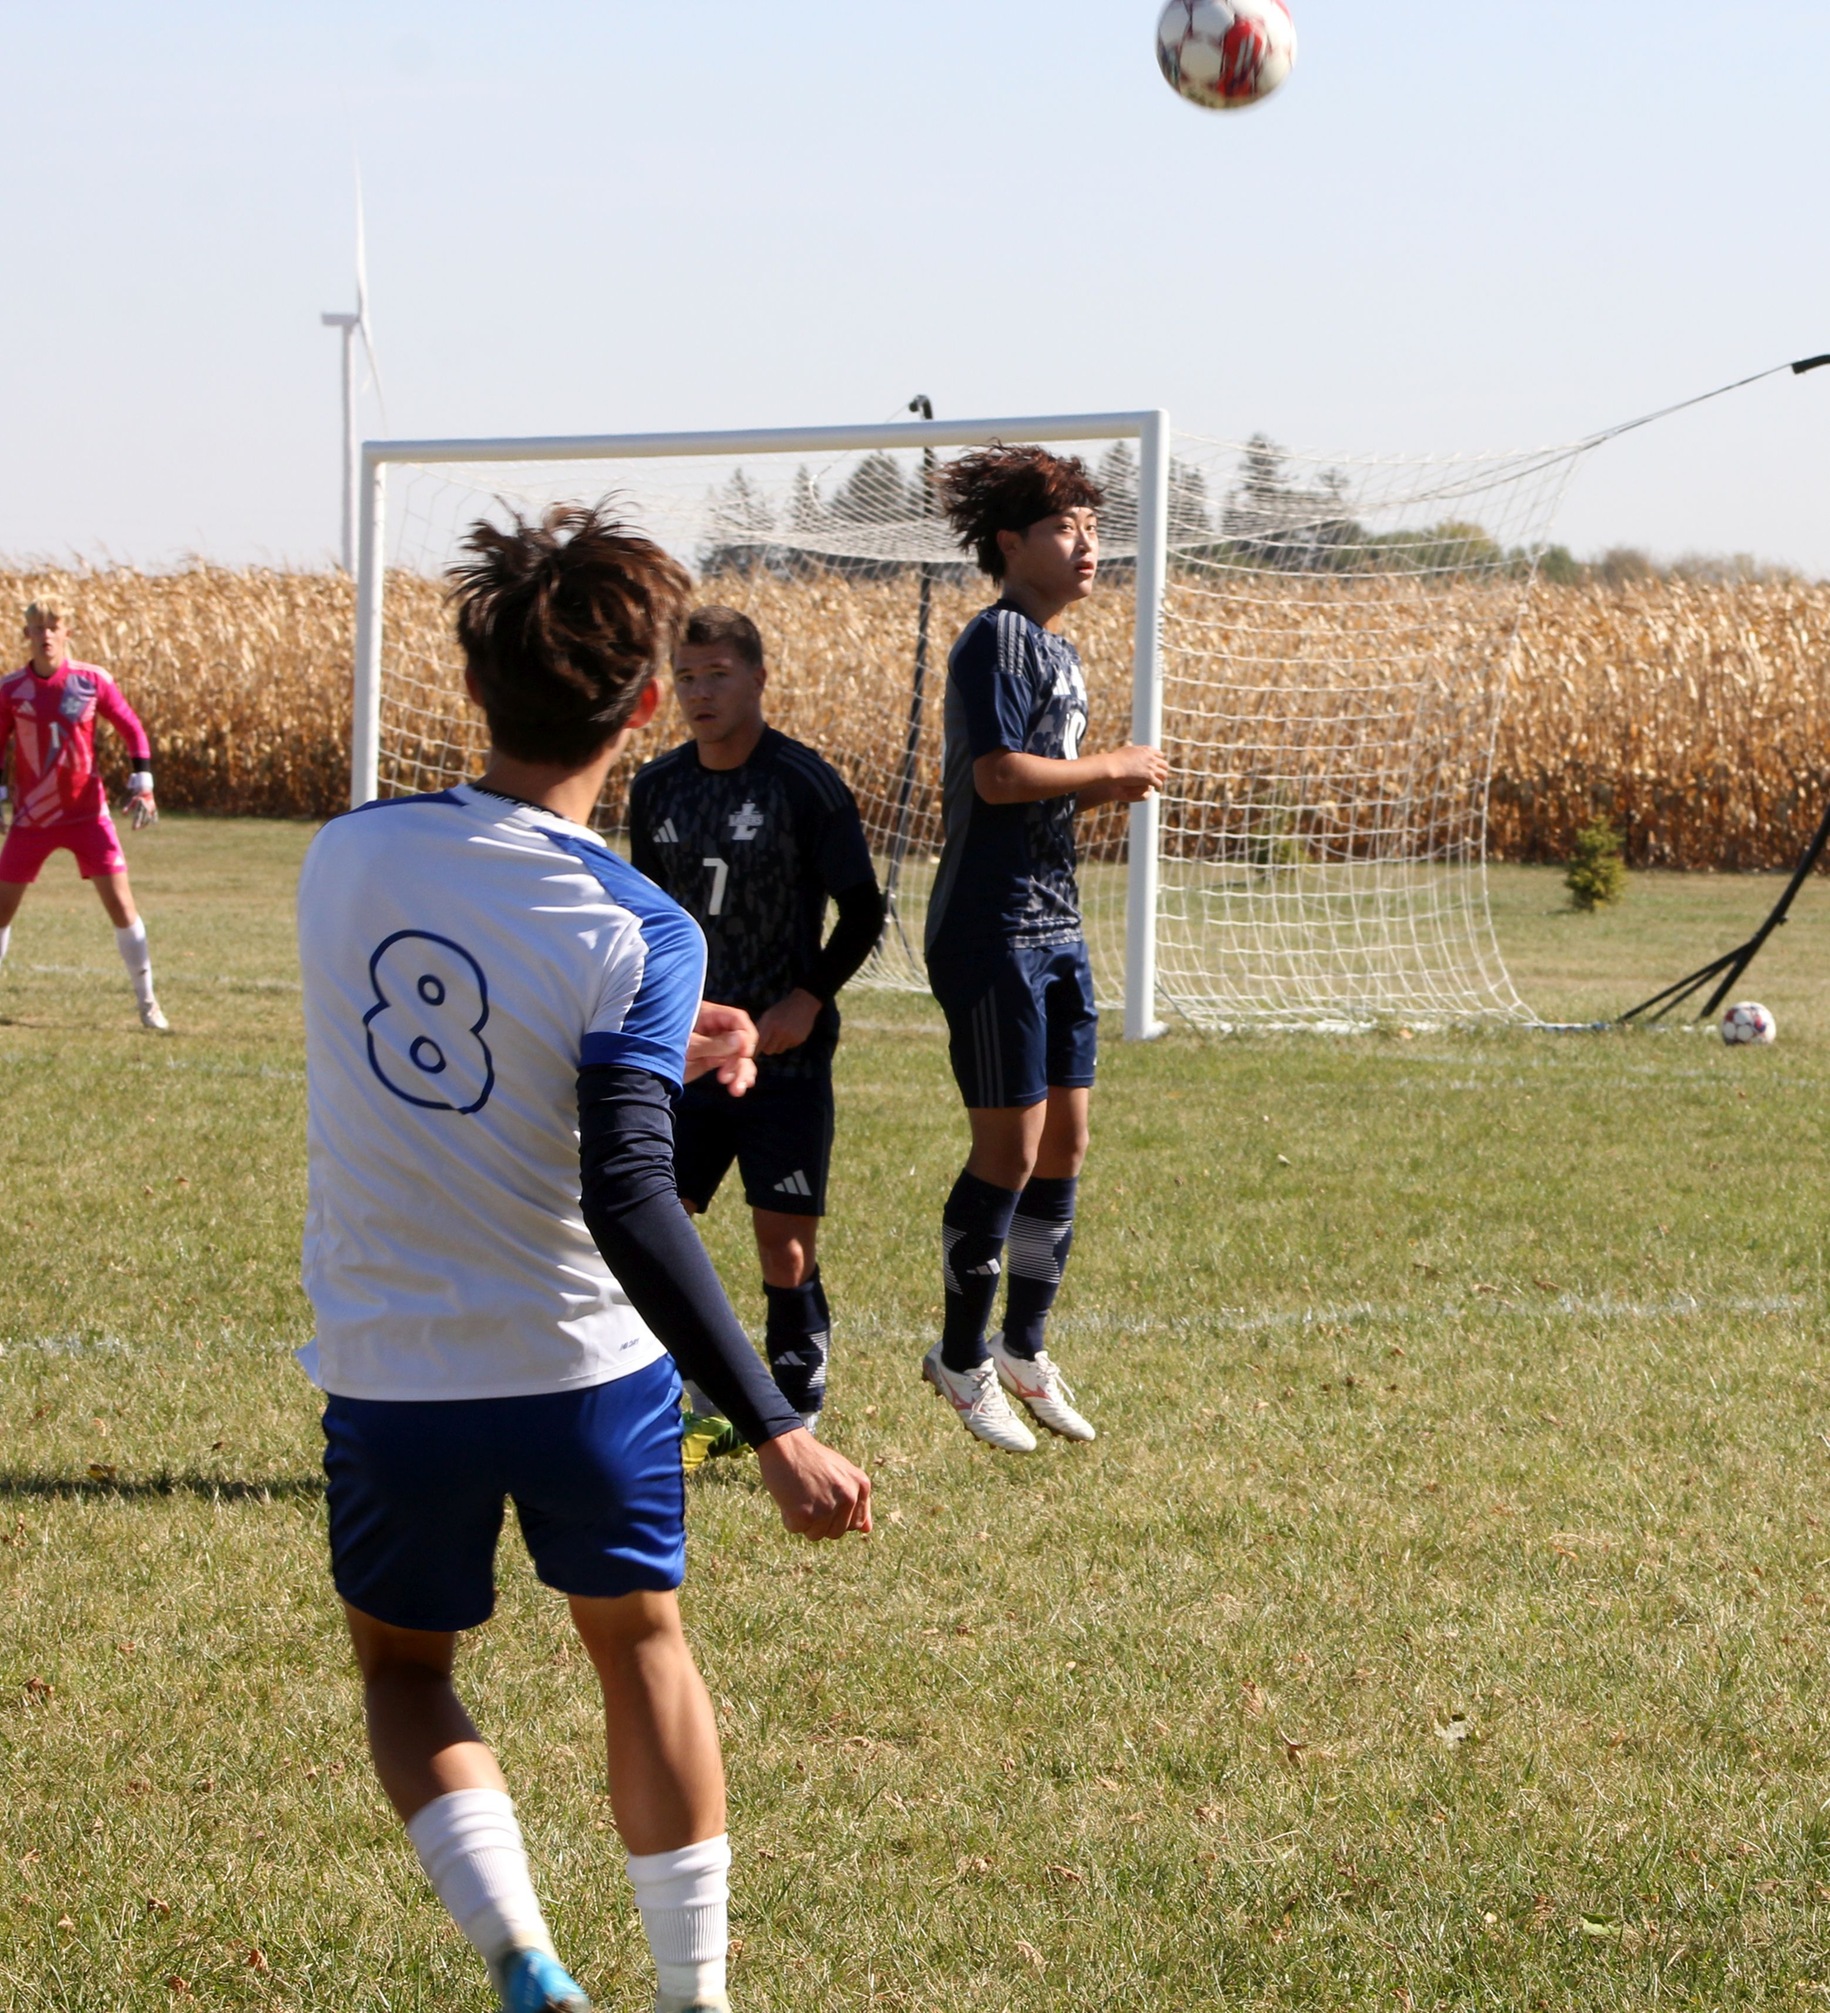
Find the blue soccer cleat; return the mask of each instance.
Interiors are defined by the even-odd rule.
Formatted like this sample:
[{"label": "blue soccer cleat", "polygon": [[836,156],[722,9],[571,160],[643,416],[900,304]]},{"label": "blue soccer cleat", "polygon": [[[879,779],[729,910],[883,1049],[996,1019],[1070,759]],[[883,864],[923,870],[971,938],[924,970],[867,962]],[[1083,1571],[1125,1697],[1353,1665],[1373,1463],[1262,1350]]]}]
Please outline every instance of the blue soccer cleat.
[{"label": "blue soccer cleat", "polygon": [[584,1991],[551,1953],[531,1948],[515,1952],[503,1962],[498,1983],[502,2013],[593,2013],[592,2005]]}]

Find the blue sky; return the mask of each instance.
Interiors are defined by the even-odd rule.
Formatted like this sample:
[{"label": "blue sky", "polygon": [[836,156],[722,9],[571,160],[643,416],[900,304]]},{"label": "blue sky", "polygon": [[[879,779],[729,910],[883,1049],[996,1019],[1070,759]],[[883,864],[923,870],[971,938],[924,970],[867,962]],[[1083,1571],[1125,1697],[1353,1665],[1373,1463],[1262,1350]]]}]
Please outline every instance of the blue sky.
[{"label": "blue sky", "polygon": [[[1754,13],[1705,1],[1295,0],[1303,56],[1287,90],[1249,115],[1201,115],[1170,95],[1151,58],[1156,0],[929,0],[915,8],[836,0],[551,0],[539,9],[464,1],[140,6],[64,0],[55,8],[7,7],[10,311],[0,326],[0,553],[321,561],[337,534],[337,339],[316,318],[351,295],[351,138],[367,179],[371,291],[393,432],[419,435],[810,423],[888,417],[920,390],[950,415],[1164,405],[1188,428],[1346,453],[1504,447],[1566,439],[1788,357],[1830,348],[1830,280],[1821,214],[1830,7],[1778,0]],[[1749,551],[1830,574],[1830,374],[1769,384],[1621,443],[1588,464],[1559,526],[1572,545]]]}]

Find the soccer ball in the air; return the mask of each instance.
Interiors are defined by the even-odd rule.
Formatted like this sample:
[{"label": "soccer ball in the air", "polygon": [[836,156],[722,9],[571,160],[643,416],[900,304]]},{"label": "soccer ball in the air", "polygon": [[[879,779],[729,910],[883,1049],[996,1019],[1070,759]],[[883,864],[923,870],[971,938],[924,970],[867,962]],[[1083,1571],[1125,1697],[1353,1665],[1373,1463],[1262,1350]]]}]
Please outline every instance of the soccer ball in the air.
[{"label": "soccer ball in the air", "polygon": [[1762,1005],[1751,1001],[1734,1004],[1724,1015],[1720,1027],[1722,1039],[1727,1045],[1770,1044],[1776,1039],[1776,1021],[1770,1011]]},{"label": "soccer ball in the air", "polygon": [[1160,17],[1157,34],[1158,61],[1166,79],[1181,96],[1202,108],[1226,110],[1248,107],[1281,86],[1294,66],[1297,52],[1295,29],[1286,0],[1169,0]]}]

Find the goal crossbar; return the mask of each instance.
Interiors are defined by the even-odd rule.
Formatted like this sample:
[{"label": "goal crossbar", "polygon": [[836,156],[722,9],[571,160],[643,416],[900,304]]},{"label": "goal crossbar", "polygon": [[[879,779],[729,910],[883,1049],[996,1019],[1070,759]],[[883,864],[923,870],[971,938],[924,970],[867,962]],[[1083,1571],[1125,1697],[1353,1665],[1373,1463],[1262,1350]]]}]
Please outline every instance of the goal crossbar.
[{"label": "goal crossbar", "polygon": [[[387,471],[390,465],[518,463],[655,459],[694,456],[839,453],[988,445],[1001,442],[1064,442],[1129,439],[1138,442],[1138,511],[1131,731],[1134,741],[1160,746],[1163,721],[1163,619],[1166,588],[1170,428],[1166,410],[927,421],[894,421],[848,426],[550,437],[369,441],[362,446],[351,760],[352,807],[379,796]],[[1163,1031],[1155,1016],[1160,804],[1155,796],[1129,807],[1123,1028],[1127,1039],[1148,1040]]]}]

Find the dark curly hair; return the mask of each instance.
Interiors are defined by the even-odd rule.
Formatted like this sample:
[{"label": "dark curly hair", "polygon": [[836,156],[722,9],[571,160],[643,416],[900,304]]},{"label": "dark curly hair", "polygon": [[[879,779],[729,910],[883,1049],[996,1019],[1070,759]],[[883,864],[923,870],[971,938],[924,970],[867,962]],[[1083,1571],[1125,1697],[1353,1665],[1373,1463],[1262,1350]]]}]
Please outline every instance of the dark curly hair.
[{"label": "dark curly hair", "polygon": [[1001,531],[1023,532],[1042,520],[1076,508],[1100,509],[1104,492],[1078,457],[1058,456],[1039,446],[1008,446],[999,444],[961,456],[941,470],[940,485],[944,511],[962,547],[972,551],[981,570],[1001,581],[1007,568],[996,535]]},{"label": "dark curly hair", "polygon": [[470,556],[447,571],[464,658],[478,685],[493,745],[503,753],[530,762],[584,766],[623,728],[649,681],[669,660],[693,587],[686,569],[658,545],[627,528],[602,504],[552,506],[537,524],[513,512],[507,528],[479,519],[462,542]]}]

